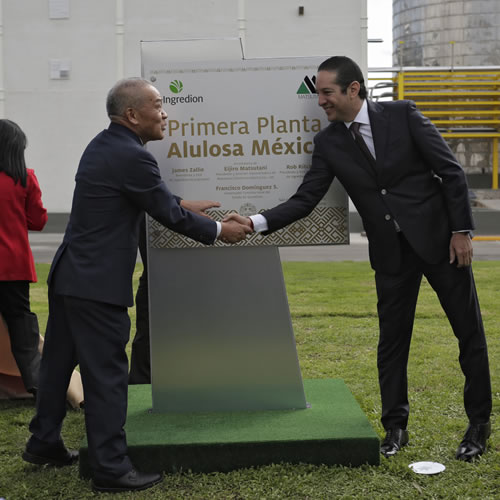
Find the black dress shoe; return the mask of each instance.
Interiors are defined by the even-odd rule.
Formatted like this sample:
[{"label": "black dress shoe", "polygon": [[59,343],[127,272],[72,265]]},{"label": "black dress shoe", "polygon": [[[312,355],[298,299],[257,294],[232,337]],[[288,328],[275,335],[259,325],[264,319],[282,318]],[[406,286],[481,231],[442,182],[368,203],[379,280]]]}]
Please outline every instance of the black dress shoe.
[{"label": "black dress shoe", "polygon": [[486,424],[469,424],[464,436],[464,437],[457,450],[456,457],[457,459],[469,462],[483,454],[486,449],[486,443],[491,433],[491,424],[489,420]]},{"label": "black dress shoe", "polygon": [[47,444],[41,445],[38,440],[29,439],[25,450],[22,455],[23,460],[30,463],[40,465],[49,465],[58,467],[70,465],[74,464],[78,459],[79,455],[78,451],[71,451],[67,449],[62,441],[60,441],[54,444]]},{"label": "black dress shoe", "polygon": [[389,428],[387,432],[386,436],[381,445],[381,452],[386,458],[393,456],[404,446],[408,443],[409,438],[407,430],[398,428]]},{"label": "black dress shoe", "polygon": [[92,487],[95,491],[112,493],[116,492],[133,491],[143,490],[151,487],[163,480],[163,473],[144,473],[140,472],[135,469],[132,469],[121,477],[112,479],[100,480],[92,480]]}]

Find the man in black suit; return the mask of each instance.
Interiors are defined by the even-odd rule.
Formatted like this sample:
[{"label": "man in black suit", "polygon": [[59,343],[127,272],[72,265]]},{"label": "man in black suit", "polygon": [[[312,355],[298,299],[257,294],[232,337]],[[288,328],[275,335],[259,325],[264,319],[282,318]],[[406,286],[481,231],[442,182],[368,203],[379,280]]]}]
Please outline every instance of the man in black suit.
[{"label": "man in black suit", "polygon": [[115,492],[148,488],[161,480],[161,474],[138,472],[128,457],[124,427],[127,409],[128,361],[125,348],[129,339],[130,321],[126,308],[133,305],[132,280],[137,254],[139,224],[145,212],[169,228],[208,245],[218,238],[228,242],[238,242],[250,231],[237,223],[219,223],[184,209],[180,200],[172,195],[161,178],[156,160],[143,146],[149,141],[163,139],[167,115],[163,109],[161,94],[147,80],[132,78],[120,81],[110,91],[107,98],[107,112],[112,123],[89,143],[81,158],[77,173],[71,215],[62,243],[54,258],[49,275],[49,314],[42,360],[36,414],[30,425],[31,435],[22,458],[37,464],[68,465],[78,460],[78,453],[67,450],[61,438],[61,428],[66,412],[65,395],[73,368],[79,363],[85,394],[85,418],[93,488],[98,491]]},{"label": "man in black suit", "polygon": [[368,237],[370,261],[375,272],[380,332],[378,351],[378,366],[382,405],[382,424],[387,432],[380,451],[386,456],[392,456],[409,441],[407,427],[409,411],[407,391],[407,365],[417,297],[423,274],[436,292],[459,342],[461,367],[465,377],[464,402],[469,425],[456,454],[457,459],[470,461],[484,452],[491,429],[489,418],[492,404],[490,379],[486,341],[471,267],[472,249],[470,231],[474,228],[464,172],[438,131],[427,118],[423,117],[412,101],[372,103],[366,100],[366,90],[361,70],[351,59],[337,55],[319,65],[316,84],[319,104],[325,111],[331,124],[316,135],[311,167],[297,191],[289,200],[261,214],[246,218],[236,215],[229,216],[267,235],[309,214],[326,193],[334,178],[338,178],[358,210]]}]

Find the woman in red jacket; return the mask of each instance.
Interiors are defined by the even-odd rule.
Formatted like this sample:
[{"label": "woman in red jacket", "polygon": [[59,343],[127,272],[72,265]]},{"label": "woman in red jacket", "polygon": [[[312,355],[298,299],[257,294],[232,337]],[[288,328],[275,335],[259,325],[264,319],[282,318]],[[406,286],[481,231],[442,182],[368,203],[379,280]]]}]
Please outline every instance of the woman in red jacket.
[{"label": "woman in red jacket", "polygon": [[15,122],[1,118],[0,123],[0,312],[7,324],[11,345],[11,349],[27,391],[36,394],[38,383],[40,356],[38,348],[39,342],[39,331],[37,317],[30,309],[29,282],[36,282],[36,275],[34,261],[28,239],[28,230],[42,230],[47,221],[47,212],[42,203],[39,185],[33,170],[26,168],[24,153],[27,143],[25,134]]}]

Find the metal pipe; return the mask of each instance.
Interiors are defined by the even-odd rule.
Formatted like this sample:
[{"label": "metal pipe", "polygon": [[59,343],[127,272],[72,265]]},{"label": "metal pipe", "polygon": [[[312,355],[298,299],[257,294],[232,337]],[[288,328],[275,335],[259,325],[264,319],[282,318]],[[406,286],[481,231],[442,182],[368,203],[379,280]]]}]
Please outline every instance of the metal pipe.
[{"label": "metal pipe", "polygon": [[124,77],[124,35],[125,31],[124,10],[124,0],[116,0],[115,32],[116,48],[116,76],[118,81]]},{"label": "metal pipe", "polygon": [[499,142],[498,137],[493,138],[493,142],[492,175],[492,189],[498,189],[499,162],[499,146],[498,148]]},{"label": "metal pipe", "polygon": [[238,0],[238,33],[241,43],[244,57],[246,57],[246,29],[245,4],[245,0]]}]

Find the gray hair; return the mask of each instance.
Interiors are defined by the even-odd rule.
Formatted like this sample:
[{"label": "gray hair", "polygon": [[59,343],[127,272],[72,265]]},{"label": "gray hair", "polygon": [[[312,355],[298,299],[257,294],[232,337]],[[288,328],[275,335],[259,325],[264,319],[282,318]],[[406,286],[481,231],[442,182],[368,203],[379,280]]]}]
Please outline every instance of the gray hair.
[{"label": "gray hair", "polygon": [[112,87],[108,93],[106,103],[107,114],[110,118],[113,116],[124,116],[127,109],[130,108],[140,108],[144,97],[140,90],[147,86],[153,86],[150,82],[142,78],[136,77],[121,79]]}]

